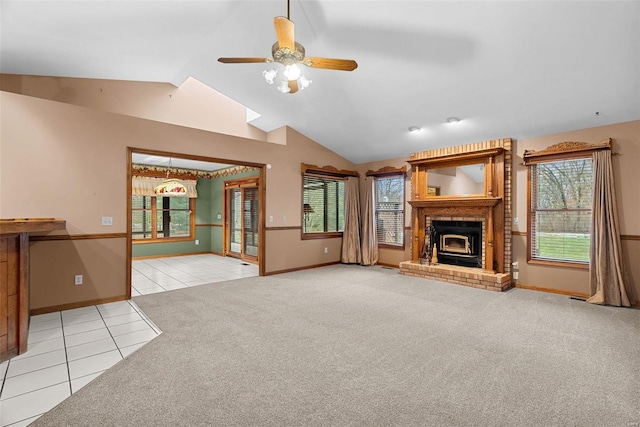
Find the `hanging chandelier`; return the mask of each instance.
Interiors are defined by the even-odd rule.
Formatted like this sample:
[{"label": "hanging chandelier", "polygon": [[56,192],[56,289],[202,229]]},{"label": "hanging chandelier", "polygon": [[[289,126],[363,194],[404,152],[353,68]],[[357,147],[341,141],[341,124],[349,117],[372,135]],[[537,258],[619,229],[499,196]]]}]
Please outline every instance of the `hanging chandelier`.
[{"label": "hanging chandelier", "polygon": [[171,168],[172,160],[170,157],[169,161],[169,165],[167,171],[166,179],[163,180],[161,184],[155,187],[154,191],[156,195],[164,197],[187,197],[187,192],[186,188],[179,179],[175,179],[169,178]]}]

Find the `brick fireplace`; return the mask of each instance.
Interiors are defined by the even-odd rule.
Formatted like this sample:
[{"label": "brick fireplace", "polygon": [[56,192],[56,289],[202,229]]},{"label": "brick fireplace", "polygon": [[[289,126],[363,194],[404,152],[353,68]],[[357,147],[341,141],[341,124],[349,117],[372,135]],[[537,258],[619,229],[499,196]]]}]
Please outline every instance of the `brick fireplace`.
[{"label": "brick fireplace", "polygon": [[[428,278],[497,291],[505,290],[511,286],[511,139],[501,139],[443,149],[414,153],[408,162],[412,165],[412,212],[412,260],[400,263],[400,270],[402,274]],[[484,173],[483,188],[477,188],[475,194],[437,194],[432,185],[439,169],[445,171],[461,166],[479,164]],[[434,246],[438,262],[434,264],[430,262],[434,253]],[[440,226],[442,231],[433,233],[432,226]],[[476,230],[466,229],[469,224],[474,224]],[[429,179],[431,173],[434,179]]]}]

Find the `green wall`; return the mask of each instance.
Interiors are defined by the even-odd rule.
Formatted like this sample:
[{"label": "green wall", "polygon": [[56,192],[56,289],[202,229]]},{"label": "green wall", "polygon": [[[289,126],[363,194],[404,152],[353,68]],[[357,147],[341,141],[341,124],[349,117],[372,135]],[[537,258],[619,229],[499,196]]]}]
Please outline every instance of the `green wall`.
[{"label": "green wall", "polygon": [[[132,244],[132,258],[203,252],[223,253],[224,185],[225,181],[257,176],[259,175],[259,170],[218,178],[208,179],[199,178],[197,184],[198,197],[196,201],[196,210],[195,214],[196,228],[195,239],[199,240],[199,245],[195,245],[194,241],[167,242],[138,244]],[[201,226],[197,224],[206,224]],[[216,224],[212,226],[207,224]]]}]

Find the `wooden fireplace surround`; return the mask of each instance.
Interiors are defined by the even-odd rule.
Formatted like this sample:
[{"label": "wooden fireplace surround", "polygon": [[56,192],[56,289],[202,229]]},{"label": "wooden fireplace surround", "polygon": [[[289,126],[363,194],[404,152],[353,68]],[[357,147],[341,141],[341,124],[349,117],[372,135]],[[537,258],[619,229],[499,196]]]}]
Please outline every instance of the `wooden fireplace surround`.
[{"label": "wooden fireplace surround", "polygon": [[[495,283],[499,291],[511,285],[511,139],[500,139],[480,143],[414,153],[408,161],[412,168],[412,188],[410,205],[412,206],[412,260],[401,264],[401,272],[408,274],[441,279],[444,271],[451,270],[451,282],[468,285],[467,280],[457,280],[456,276],[477,276],[481,283],[483,280]],[[486,225],[484,243],[483,269],[472,269],[441,264],[436,267],[419,265],[419,260],[425,236],[425,227],[428,220],[470,220],[482,218]],[[461,166],[480,163],[484,165],[484,194],[437,196],[429,193],[429,170]],[[439,275],[430,274],[437,270]],[[416,274],[419,269],[422,273]]]}]

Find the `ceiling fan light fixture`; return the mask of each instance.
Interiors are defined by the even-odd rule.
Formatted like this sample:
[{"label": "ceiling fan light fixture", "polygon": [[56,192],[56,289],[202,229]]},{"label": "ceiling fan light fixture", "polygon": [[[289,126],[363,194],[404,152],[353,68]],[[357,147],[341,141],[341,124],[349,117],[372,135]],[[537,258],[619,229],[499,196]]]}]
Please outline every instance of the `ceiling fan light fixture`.
[{"label": "ceiling fan light fixture", "polygon": [[298,84],[301,91],[302,90],[309,86],[312,82],[313,81],[308,79],[303,75],[301,75],[298,80]]},{"label": "ceiling fan light fixture", "polygon": [[263,71],[263,75],[265,79],[268,84],[273,84],[274,82],[275,77],[277,76],[277,71],[274,69],[270,69],[272,70],[265,70]]},{"label": "ceiling fan light fixture", "polygon": [[288,80],[284,79],[283,78],[277,87],[278,91],[279,91],[282,93],[289,93],[291,90],[290,86],[289,88]]},{"label": "ceiling fan light fixture", "polygon": [[296,80],[301,77],[301,71],[299,67],[295,64],[285,65],[284,75],[289,81]]}]

